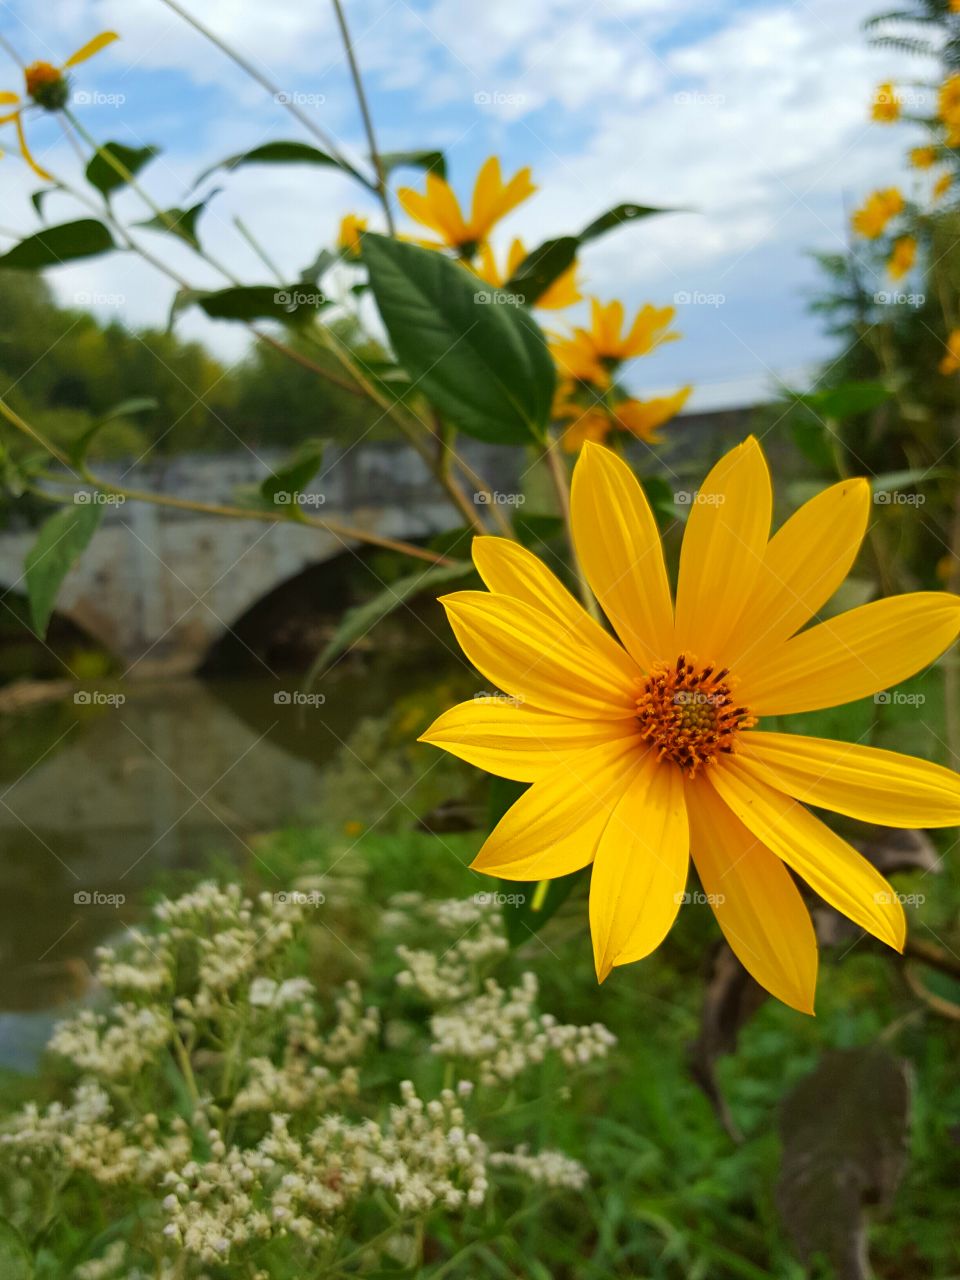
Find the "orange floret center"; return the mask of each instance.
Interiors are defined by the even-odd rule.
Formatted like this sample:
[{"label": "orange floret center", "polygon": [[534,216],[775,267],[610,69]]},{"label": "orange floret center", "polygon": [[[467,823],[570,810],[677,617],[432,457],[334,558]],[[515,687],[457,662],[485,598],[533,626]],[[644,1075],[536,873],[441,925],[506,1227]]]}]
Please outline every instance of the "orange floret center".
[{"label": "orange floret center", "polygon": [[674,665],[657,664],[644,680],[642,691],[635,702],[641,736],[655,747],[660,758],[670,760],[692,777],[719,754],[733,752],[739,732],[756,724],[756,718],[736,702],[732,690],[734,682],[726,668],[717,670],[713,664],[701,667],[690,656],[681,654]]},{"label": "orange floret center", "polygon": [[61,70],[48,62],[38,61],[28,66],[25,71],[26,88],[29,95],[34,97],[47,86],[58,83],[62,78]]}]

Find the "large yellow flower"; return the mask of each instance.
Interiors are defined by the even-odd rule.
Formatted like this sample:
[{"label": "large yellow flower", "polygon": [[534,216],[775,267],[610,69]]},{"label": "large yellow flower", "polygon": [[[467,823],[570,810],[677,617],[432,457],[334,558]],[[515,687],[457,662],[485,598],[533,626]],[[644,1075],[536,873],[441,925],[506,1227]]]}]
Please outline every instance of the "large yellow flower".
[{"label": "large yellow flower", "polygon": [[570,336],[554,336],[549,346],[562,376],[602,387],[609,385],[612,374],[623,361],[648,354],[664,343],[677,340],[681,335],[669,329],[675,315],[675,307],[658,308],[646,303],[637,313],[631,326],[624,332],[624,310],[622,302],[614,301],[605,305],[595,298],[591,302],[591,325],[589,329],[576,327]]},{"label": "large yellow flower", "polygon": [[506,184],[502,178],[499,160],[492,156],[483,163],[476,180],[469,217],[465,216],[454,192],[446,181],[433,173],[427,173],[425,194],[409,188],[400,188],[397,193],[399,202],[409,216],[438,235],[439,241],[426,241],[429,247],[454,249],[460,257],[471,259],[486,241],[492,229],[502,218],[536,191],[529,166],[521,169]]},{"label": "large yellow flower", "polygon": [[38,164],[30,152],[23,126],[23,113],[31,105],[47,111],[59,111],[65,107],[69,99],[69,79],[66,73],[71,68],[86,60],[120,37],[115,32],[107,31],[95,37],[72,54],[60,68],[42,60],[32,63],[24,69],[26,102],[14,91],[0,91],[0,105],[17,105],[16,110],[0,117],[0,125],[13,122],[16,128],[21,156],[37,176],[46,181],[52,177]]},{"label": "large yellow flower", "polygon": [[691,503],[673,603],[655,519],[637,480],[623,462],[603,447],[586,444],[572,478],[572,527],[579,562],[620,642],[595,622],[537,557],[513,541],[485,536],[474,541],[474,562],[490,592],[460,591],[443,599],[455,636],[474,667],[513,698],[466,702],[445,712],[422,738],[499,776],[532,784],[491,833],[472,866],[489,874],[523,882],[566,875],[592,864],[589,911],[597,977],[649,955],[667,935],[684,897],[690,856],[729,945],[757,980],[788,1005],[812,1013],[818,952],[811,918],[788,867],[828,903],[895,950],[903,949],[906,919],[898,896],[874,866],[807,809],[808,805],[891,826],[947,827],[960,823],[960,777],[940,766],[880,749],[758,729],[763,718],[815,710],[863,698],[896,684],[936,659],[960,633],[960,597],[927,591],[880,600],[801,630],[835,592],[856,558],[871,510],[869,485],[861,478],[838,483],[802,506],[770,539],[772,487],[763,453],[753,437],[720,459]]},{"label": "large yellow flower", "polygon": [[[479,252],[479,264],[470,267],[482,280],[501,290],[513,277],[528,254],[521,239],[515,238],[512,243],[507,258],[505,270],[500,270],[492,247],[487,243],[481,244]],[[569,268],[558,276],[536,301],[535,306],[540,309],[560,310],[570,306],[583,299],[577,284],[577,265],[575,261]]]}]

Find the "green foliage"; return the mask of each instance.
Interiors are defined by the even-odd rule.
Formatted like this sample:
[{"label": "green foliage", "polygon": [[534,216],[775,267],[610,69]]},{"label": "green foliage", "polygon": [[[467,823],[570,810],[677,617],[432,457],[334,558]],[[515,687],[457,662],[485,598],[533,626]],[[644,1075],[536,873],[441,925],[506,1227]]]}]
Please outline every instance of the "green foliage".
[{"label": "green foliage", "polygon": [[363,238],[363,253],[377,305],[398,358],[419,389],[461,430],[480,439],[502,443],[531,443],[541,437],[549,419],[556,374],[542,334],[523,307],[501,300],[458,264],[437,253],[368,233]]},{"label": "green foliage", "polygon": [[41,528],[35,544],[26,557],[24,569],[34,631],[43,639],[62,583],[70,569],[85,549],[100,523],[105,507],[87,494],[78,492],[77,501],[53,514]]},{"label": "green foliage", "polygon": [[104,224],[89,218],[50,227],[23,239],[0,257],[0,270],[36,270],[108,252],[115,247],[112,235]]},{"label": "green foliage", "polygon": [[108,196],[127,184],[128,180],[121,171],[125,170],[134,178],[160,151],[155,145],[133,148],[117,142],[109,142],[104,144],[88,163],[84,174],[88,182],[104,195]]}]

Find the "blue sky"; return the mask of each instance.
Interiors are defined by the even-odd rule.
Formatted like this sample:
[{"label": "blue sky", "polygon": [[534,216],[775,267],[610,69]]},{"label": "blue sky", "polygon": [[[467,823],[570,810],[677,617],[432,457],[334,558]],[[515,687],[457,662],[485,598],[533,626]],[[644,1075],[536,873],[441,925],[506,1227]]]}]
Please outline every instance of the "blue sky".
[{"label": "blue sky", "polygon": [[[914,79],[925,69],[866,47],[859,25],[877,6],[864,0],[753,0],[721,6],[691,0],[346,0],[383,150],[443,147],[455,187],[466,196],[482,159],[496,152],[508,170],[531,163],[540,191],[502,226],[501,252],[515,233],[529,243],[577,228],[623,199],[690,209],[619,231],[589,249],[583,263],[585,285],[603,298],[622,296],[628,305],[678,303],[678,324],[686,337],[633,367],[632,385],[648,394],[693,381],[703,404],[743,398],[828,356],[831,349],[805,305],[818,277],[808,251],[840,249],[845,241],[845,211],[873,186],[904,180],[902,155],[916,139],[908,131],[869,125],[866,106],[876,82],[898,72]],[[160,205],[181,204],[197,174],[220,157],[272,138],[308,138],[293,118],[158,0],[6,0],[0,4],[0,31],[24,57],[60,61],[93,33],[112,26],[123,40],[76,72],[77,112],[96,137],[164,147],[144,181]],[[190,0],[199,14],[306,110],[352,156],[363,152],[360,124],[329,6],[321,0]],[[256,169],[227,176],[201,227],[209,245],[232,272],[262,282],[265,273],[233,224],[239,214],[287,271],[294,274],[332,240],[341,214],[351,208],[378,217],[366,194],[329,169]],[[133,324],[166,323],[171,283],[139,261],[120,254],[56,270],[50,278],[66,302],[90,299],[95,309]],[[37,228],[28,194],[38,186],[14,156],[13,138],[0,168],[3,231]],[[36,120],[30,133],[39,156],[57,173],[76,173],[77,162],[53,121]],[[243,354],[242,333],[188,313],[180,325],[230,359]],[[143,240],[196,286],[215,285],[218,276],[188,253],[147,232]],[[51,221],[77,216],[76,203],[59,193],[47,205]],[[123,195],[117,207],[132,219],[145,216],[134,195]],[[17,86],[18,68],[8,60],[0,85]]]}]

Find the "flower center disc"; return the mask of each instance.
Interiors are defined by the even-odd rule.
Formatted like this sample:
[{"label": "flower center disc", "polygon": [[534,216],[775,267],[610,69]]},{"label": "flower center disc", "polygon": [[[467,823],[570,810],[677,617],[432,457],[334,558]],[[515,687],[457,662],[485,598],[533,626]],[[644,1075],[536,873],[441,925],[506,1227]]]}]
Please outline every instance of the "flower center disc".
[{"label": "flower center disc", "polygon": [[736,705],[732,693],[732,681],[726,668],[716,670],[713,665],[699,667],[685,655],[680,655],[675,665],[658,664],[646,678],[635,706],[641,735],[655,747],[661,759],[669,759],[692,777],[701,766],[713,760],[719,752],[732,752],[739,731],[757,723],[744,707]]},{"label": "flower center disc", "polygon": [[61,110],[66,104],[69,97],[69,88],[67,78],[60,69],[47,62],[40,61],[30,64],[25,70],[25,81],[27,93],[36,104],[48,110]]}]

